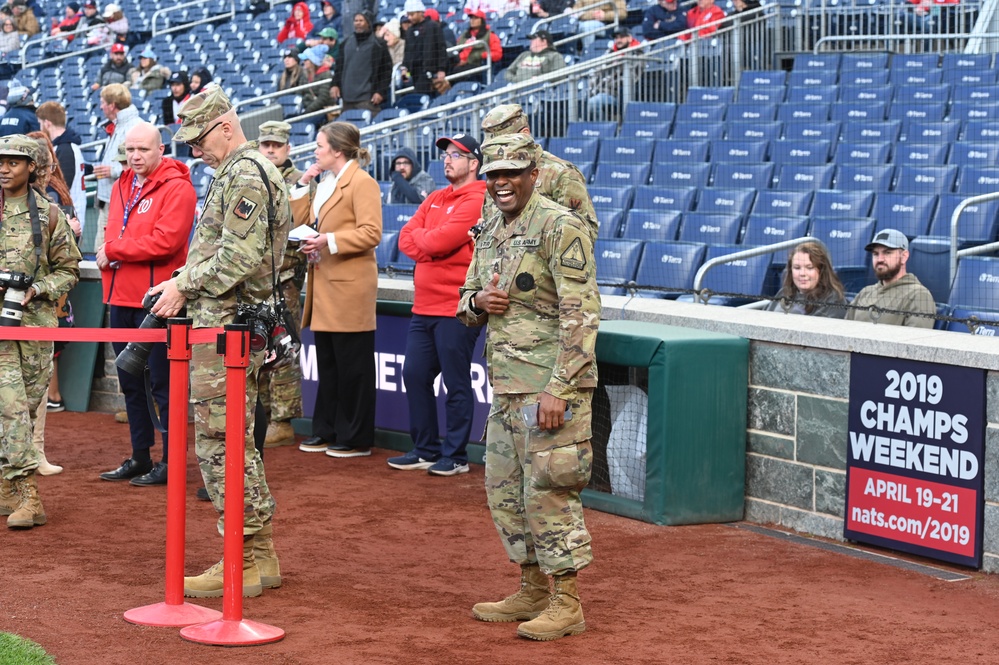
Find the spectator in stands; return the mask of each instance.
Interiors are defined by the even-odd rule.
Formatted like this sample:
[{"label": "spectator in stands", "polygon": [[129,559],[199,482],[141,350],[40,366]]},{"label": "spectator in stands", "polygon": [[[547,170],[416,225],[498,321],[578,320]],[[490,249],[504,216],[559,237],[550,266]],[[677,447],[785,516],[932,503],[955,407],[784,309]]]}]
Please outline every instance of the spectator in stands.
[{"label": "spectator in stands", "polygon": [[[715,33],[720,25],[720,21],[726,17],[724,10],[714,4],[714,0],[696,0],[696,5],[688,10],[686,14],[687,20],[687,28],[692,29],[705,26],[696,33],[699,37],[703,38]],[[682,35],[678,38],[684,41],[689,41],[690,35]]]},{"label": "spectator in stands", "polygon": [[10,4],[12,15],[18,32],[26,37],[30,37],[40,32],[41,30],[38,20],[33,10],[29,7],[26,0],[13,0]]},{"label": "spectator in stands", "polygon": [[645,40],[650,41],[681,32],[687,29],[686,12],[678,8],[678,0],[659,0],[657,4],[651,6],[645,11],[642,24],[642,35]]},{"label": "spectator in stands", "polygon": [[340,51],[338,39],[339,35],[338,31],[332,28],[324,28],[320,33],[319,44],[324,45],[328,48],[328,57],[332,59],[334,63],[339,60]]},{"label": "spectator in stands", "polygon": [[279,78],[277,90],[281,91],[301,85],[306,82],[306,78],[304,70],[299,59],[299,54],[293,51],[288,51],[283,56],[282,61],[284,66],[284,70]]},{"label": "spectator in stands", "polygon": [[404,60],[405,43],[401,38],[401,34],[400,23],[398,19],[392,19],[386,23],[378,33],[378,36],[383,40],[387,47],[391,58],[393,67],[400,65]]},{"label": "spectator in stands", "polygon": [[363,12],[355,15],[353,19],[353,33],[344,40],[340,64],[335,68],[332,77],[333,85],[330,91],[331,98],[334,102],[339,99],[343,99],[343,110],[362,109],[370,111],[373,117],[380,113],[382,103],[388,98],[391,82],[392,62],[386,45],[373,35],[373,16],[369,13]]},{"label": "spectator in stands", "polygon": [[343,0],[342,9],[342,15],[348,19],[342,22],[340,32],[341,39],[346,39],[353,31],[353,23],[352,19],[358,12],[365,12],[373,16],[375,15],[377,8],[377,0]]},{"label": "spectator in stands", "polygon": [[126,60],[126,48],[124,44],[113,44],[110,49],[109,59],[104,64],[98,74],[97,81],[91,85],[91,90],[97,90],[108,85],[115,83],[123,84],[127,81],[131,67],[130,63]]},{"label": "spectator in stands", "polygon": [[386,202],[390,204],[418,204],[425,200],[437,187],[432,176],[421,168],[414,151],[407,147],[403,147],[398,150],[393,159],[391,176],[392,185]]},{"label": "spectator in stands", "polygon": [[760,8],[761,4],[759,0],[733,0],[733,4],[737,13],[740,13]]},{"label": "spectator in stands", "polygon": [[41,129],[51,140],[55,153],[56,161],[68,187],[73,207],[82,225],[85,221],[85,214],[87,197],[83,180],[86,169],[80,145],[82,141],[79,135],[71,128],[66,127],[66,111],[62,105],[54,101],[46,101],[38,107],[36,114]]},{"label": "spectator in stands", "polygon": [[5,56],[13,53],[17,53],[21,46],[21,34],[17,32],[13,17],[5,16],[2,19],[2,27],[0,27],[0,54]]},{"label": "spectator in stands", "polygon": [[529,36],[530,40],[529,49],[519,54],[512,64],[506,69],[505,78],[507,82],[515,83],[525,81],[541,74],[546,74],[565,67],[565,58],[553,47],[551,34],[544,30],[538,30]]},{"label": "spectator in stands", "polygon": [[418,94],[432,94],[440,90],[446,91],[447,85],[445,78],[448,64],[444,37],[440,24],[425,18],[426,8],[421,0],[406,0],[404,8],[411,25],[406,34],[406,45],[403,62],[404,74],[408,75]]},{"label": "spectator in stands", "polygon": [[[486,21],[486,13],[481,10],[465,10],[469,17],[469,28],[458,38],[458,42],[467,46],[458,53],[458,63],[452,72],[457,73],[481,67],[487,64],[486,53],[490,56],[492,65],[497,65],[502,61],[503,51],[499,37],[490,28]],[[485,78],[480,71],[478,78],[483,81]]]},{"label": "spectator in stands", "polygon": [[192,96],[197,94],[206,86],[213,81],[212,75],[208,69],[204,67],[194,69],[190,76],[190,93]]},{"label": "spectator in stands", "polygon": [[277,42],[280,44],[290,39],[294,42],[306,40],[314,27],[310,19],[310,11],[306,2],[298,2],[293,5],[291,13],[280,30],[277,37]]},{"label": "spectator in stands", "polygon": [[85,32],[104,23],[98,12],[98,8],[96,0],[83,0],[82,5],[82,15],[78,27],[78,31]]},{"label": "spectator in stands", "polygon": [[16,134],[26,134],[40,129],[33,98],[33,92],[21,83],[15,79],[8,84],[7,109],[5,113],[0,119],[0,136],[6,136]]},{"label": "spectator in stands", "polygon": [[576,4],[575,9],[587,9],[578,15],[577,33],[585,35],[580,39],[584,48],[595,42],[598,33],[594,31],[600,30],[605,26],[616,22],[623,24],[628,15],[626,0],[614,0],[610,3],[606,0],[581,0]]},{"label": "spectator in stands", "polygon": [[129,73],[130,87],[150,91],[154,91],[162,89],[167,79],[171,74],[170,69],[158,64],[156,52],[147,44],[138,55],[140,65],[131,69]]},{"label": "spectator in stands", "polygon": [[833,268],[831,258],[826,248],[819,242],[809,241],[797,245],[790,254],[785,268],[782,287],[775,300],[770,303],[767,310],[832,318],[844,318],[846,314],[844,288]]},{"label": "spectator in stands", "polygon": [[563,13],[572,7],[574,3],[573,0],[534,0],[531,4],[531,8],[530,13],[532,17],[539,18],[547,18],[551,16],[556,16]]},{"label": "spectator in stands", "polygon": [[[330,67],[326,57],[328,50],[324,44],[307,48],[299,57],[302,63],[305,77],[302,84],[331,79]],[[301,92],[303,113],[312,113],[332,106],[329,84],[319,84]]]},{"label": "spectator in stands", "polygon": [[83,15],[78,2],[69,2],[64,9],[64,17],[58,24],[54,25],[50,31],[50,36],[64,36],[66,45],[72,41],[79,26]]},{"label": "spectator in stands", "polygon": [[480,11],[487,14],[494,14],[499,18],[509,12],[523,10],[527,9],[527,2],[520,0],[467,0],[465,7],[466,10]]},{"label": "spectator in stands", "polygon": [[169,126],[180,122],[178,111],[185,101],[190,98],[190,85],[186,71],[179,71],[170,75],[167,80],[170,90],[170,94],[162,101],[161,120],[162,124]]},{"label": "spectator in stands", "polygon": [[88,45],[111,44],[125,44],[128,36],[129,24],[120,6],[110,2],[102,12],[103,25],[93,30],[87,41]]},{"label": "spectator in stands", "polygon": [[[878,282],[861,290],[851,303],[854,307],[847,312],[846,319],[851,320],[924,328],[932,328],[935,322],[936,306],[931,292],[919,282],[915,275],[906,272],[906,263],[909,256],[907,237],[898,230],[886,229],[877,233],[872,241],[865,248],[872,256],[874,270]],[[875,314],[865,308],[873,306],[888,310]]]},{"label": "spectator in stands", "polygon": [[109,203],[113,185],[122,172],[122,165],[115,159],[119,147],[124,141],[129,130],[141,121],[138,110],[132,103],[132,96],[126,85],[115,83],[106,86],[100,91],[101,109],[107,119],[105,129],[110,135],[101,154],[100,162],[92,168],[97,180],[96,203],[98,210],[98,224],[96,238],[103,238],[107,223]]},{"label": "spectator in stands", "polygon": [[321,13],[314,21],[314,27],[306,42],[306,46],[313,46],[320,43],[320,35],[323,30],[327,28],[331,28],[336,31],[338,35],[343,32],[342,25],[342,18],[337,8],[331,0],[323,0],[321,4]]},{"label": "spectator in stands", "polygon": [[[625,67],[631,67],[631,81],[638,81],[644,65],[639,59],[634,62],[625,63],[620,67],[615,67],[607,71],[591,74],[589,81],[590,96],[587,102],[588,119],[592,121],[615,119],[620,110],[622,102],[622,86],[625,76]],[[633,37],[629,29],[622,25],[614,29],[613,38],[609,48],[609,53],[619,53],[640,46],[641,42]],[[641,55],[636,52],[632,55]]]}]

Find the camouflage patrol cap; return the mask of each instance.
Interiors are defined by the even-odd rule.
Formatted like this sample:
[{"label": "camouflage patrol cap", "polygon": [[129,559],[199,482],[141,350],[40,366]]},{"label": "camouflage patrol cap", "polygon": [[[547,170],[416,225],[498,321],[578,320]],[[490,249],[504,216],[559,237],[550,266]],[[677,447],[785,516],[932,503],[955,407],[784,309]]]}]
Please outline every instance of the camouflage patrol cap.
[{"label": "camouflage patrol cap", "polygon": [[529,127],[526,115],[519,104],[504,104],[494,108],[482,119],[481,128],[487,137],[492,136],[517,133],[524,129]]},{"label": "camouflage patrol cap", "polygon": [[530,136],[520,133],[491,137],[481,147],[484,163],[480,169],[480,173],[486,173],[499,170],[522,170],[529,167],[533,163],[537,163],[540,151],[539,147]]},{"label": "camouflage patrol cap", "polygon": [[259,128],[259,142],[272,142],[284,144],[288,144],[292,127],[289,123],[281,121],[268,121],[261,124]]},{"label": "camouflage patrol cap", "polygon": [[0,156],[12,156],[26,158],[32,162],[36,161],[38,145],[35,140],[22,134],[14,134],[0,138]]},{"label": "camouflage patrol cap", "polygon": [[211,123],[234,107],[220,86],[212,84],[187,100],[178,111],[178,115],[182,123],[180,128],[174,136],[174,140],[181,142],[187,142],[197,138],[207,131]]},{"label": "camouflage patrol cap", "polygon": [[123,163],[127,162],[127,155],[125,143],[121,143],[118,148],[117,153],[113,160]]}]

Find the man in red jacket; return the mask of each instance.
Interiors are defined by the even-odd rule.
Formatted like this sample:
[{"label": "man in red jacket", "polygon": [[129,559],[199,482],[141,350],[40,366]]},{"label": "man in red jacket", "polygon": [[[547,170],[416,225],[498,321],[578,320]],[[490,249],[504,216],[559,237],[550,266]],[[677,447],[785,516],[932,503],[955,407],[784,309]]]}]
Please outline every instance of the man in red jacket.
[{"label": "man in red jacket", "polygon": [[[387,459],[389,466],[396,469],[426,469],[431,475],[450,476],[469,472],[466,449],[473,419],[474,398],[470,375],[471,358],[478,334],[478,328],[467,328],[455,316],[459,293],[473,255],[473,244],[467,232],[480,218],[487,185],[477,177],[482,158],[479,143],[472,136],[459,134],[437,140],[436,145],[442,152],[446,179],[452,184],[429,195],[399,234],[399,250],[415,260],[413,315],[408,334],[403,376],[409,409],[410,429],[415,448],[405,455]],[[440,439],[434,384],[439,373],[446,388],[446,435]]]},{"label": "man in red jacket", "polygon": [[[105,236],[96,251],[96,262],[102,274],[104,300],[110,305],[111,328],[138,328],[146,315],[141,302],[149,288],[171,278],[174,271],[185,264],[189,237],[194,219],[197,199],[187,166],[177,160],[163,157],[164,148],[159,130],[151,123],[141,122],[127,132],[124,143],[128,166],[112,188]],[[154,465],[150,453],[154,440],[155,430],[149,414],[143,378],[118,369],[118,378],[125,400],[131,437],[132,453],[117,469],[100,474],[101,479],[111,481],[129,480],[133,486],[165,485],[167,478],[168,433],[162,432],[162,461]],[[169,406],[168,367],[165,344],[155,343],[148,359],[152,393],[159,408],[160,419],[164,426],[168,423]],[[124,349],[125,343],[114,342],[116,355]]]}]

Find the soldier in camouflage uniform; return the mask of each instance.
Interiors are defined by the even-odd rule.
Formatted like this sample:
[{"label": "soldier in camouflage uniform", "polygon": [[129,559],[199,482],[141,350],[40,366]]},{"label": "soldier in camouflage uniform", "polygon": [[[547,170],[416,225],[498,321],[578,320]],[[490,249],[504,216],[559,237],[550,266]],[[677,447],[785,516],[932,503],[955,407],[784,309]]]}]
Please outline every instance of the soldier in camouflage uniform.
[{"label": "soldier in camouflage uniform", "polygon": [[[232,105],[222,90],[214,84],[188,100],[178,112],[182,123],[174,138],[191,146],[194,154],[216,170],[189,250],[186,265],[171,279],[150,290],[161,294],[152,311],[163,318],[175,316],[185,304],[195,328],[219,327],[235,322],[238,304],[252,306],[271,302],[275,272],[285,251],[291,216],[281,173],[247,141]],[[265,352],[253,353],[247,375],[244,502],[243,595],[259,596],[263,587],[281,586],[278,562],[271,539],[275,503],[267,484],[261,458],[252,441],[253,410],[257,400],[257,377]],[[200,344],[193,347],[190,397],[195,409],[195,449],[209,496],[221,516],[224,503],[226,396],[226,369],[213,344]],[[223,567],[221,561],[198,576],[185,578],[185,596],[216,597],[223,595]],[[223,533],[223,520],[220,515],[218,530]]]},{"label": "soldier in camouflage uniform", "polygon": [[[0,138],[0,175],[3,196],[2,223],[0,230],[0,273],[20,272],[34,279],[22,300],[23,310],[22,326],[57,328],[56,300],[78,282],[81,256],[64,213],[40,192],[33,191],[29,183],[34,180],[37,143],[25,135],[16,134]],[[46,523],[46,515],[38,493],[36,474],[40,456],[32,441],[32,430],[39,405],[46,396],[52,369],[53,343],[49,341],[0,341],[0,515],[7,515],[8,528],[29,528]],[[11,316],[5,304],[3,316]],[[37,210],[32,220],[31,207]]]},{"label": "soldier in camouflage uniform", "polygon": [[[263,447],[276,447],[282,445],[292,445],[296,442],[290,420],[302,416],[301,371],[298,348],[296,350],[262,369],[258,380],[259,400],[265,411],[269,422]],[[291,125],[281,121],[268,121],[260,125],[259,143],[261,153],[277,167],[289,191],[304,174],[290,160],[290,140]],[[301,318],[301,291],[304,284],[306,265],[303,254],[293,244],[288,246],[285,252],[279,278],[282,292],[293,322],[297,325]]]},{"label": "soldier in camouflage uniform", "polygon": [[[576,572],[591,563],[590,537],[585,526],[579,492],[588,483],[592,466],[591,431],[591,398],[597,383],[594,353],[600,309],[590,228],[577,214],[541,196],[535,187],[540,149],[525,133],[490,138],[482,147],[488,191],[500,211],[484,223],[460,297],[457,316],[469,326],[488,324],[486,350],[494,398],[486,430],[486,491],[492,517],[508,555],[522,570],[520,591],[500,602],[475,604],[472,615],[482,621],[528,621],[517,628],[520,636],[546,641],[583,632],[585,624],[576,586]],[[547,575],[552,575],[553,587],[550,597]]]},{"label": "soldier in camouflage uniform", "polygon": [[[587,222],[591,233],[591,240],[595,242],[597,237],[599,224],[596,213],[586,187],[585,177],[575,165],[546,151],[542,151],[538,164],[539,174],[535,186],[541,195],[574,211]],[[483,119],[481,125],[484,141],[497,136],[521,133],[531,137],[531,133],[525,113],[519,104],[506,104],[495,107]],[[490,219],[497,210],[490,197],[486,197],[483,209],[483,219]]]}]

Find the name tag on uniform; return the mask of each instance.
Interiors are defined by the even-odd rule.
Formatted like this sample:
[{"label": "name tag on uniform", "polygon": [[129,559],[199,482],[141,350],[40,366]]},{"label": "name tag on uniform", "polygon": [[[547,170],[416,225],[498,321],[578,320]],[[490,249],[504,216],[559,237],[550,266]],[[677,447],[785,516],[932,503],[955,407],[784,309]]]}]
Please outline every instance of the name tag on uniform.
[{"label": "name tag on uniform", "polygon": [[536,247],[540,246],[540,238],[514,238],[511,242],[511,247],[515,248],[520,247]]},{"label": "name tag on uniform", "polygon": [[475,244],[477,250],[491,249],[493,241],[491,238],[483,241],[476,241]]}]

